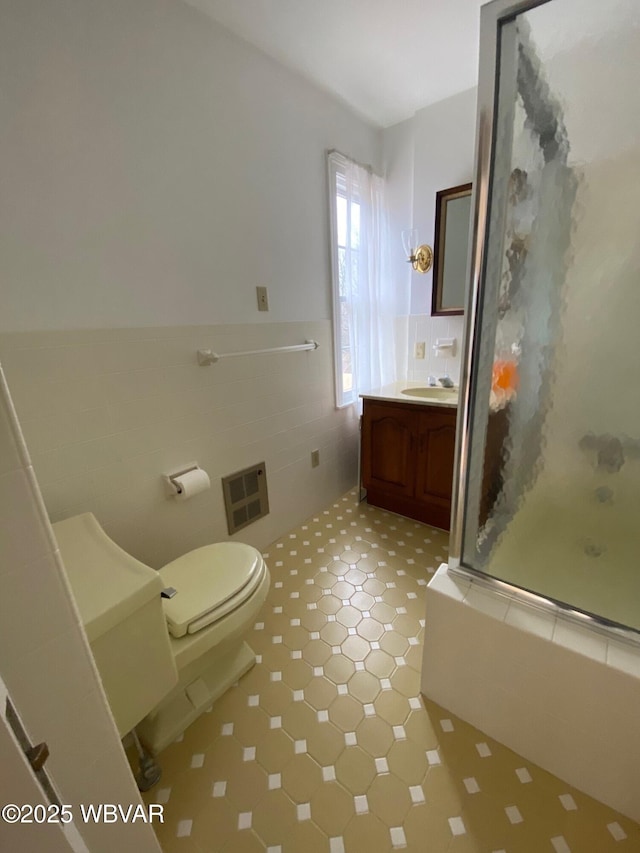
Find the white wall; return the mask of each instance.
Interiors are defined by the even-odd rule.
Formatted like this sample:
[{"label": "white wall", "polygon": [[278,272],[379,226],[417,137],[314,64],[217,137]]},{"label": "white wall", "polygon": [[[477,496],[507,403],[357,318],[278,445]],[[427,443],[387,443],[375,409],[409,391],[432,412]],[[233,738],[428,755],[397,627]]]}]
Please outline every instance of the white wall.
[{"label": "white wall", "polygon": [[[267,461],[271,515],[244,531],[242,538],[262,547],[353,485],[357,470],[357,418],[333,407],[333,386],[326,151],[332,147],[380,169],[381,134],[328,96],[179,0],[1,0],[0,77],[2,81],[0,247],[4,260],[0,299],[0,350],[52,519],[92,509],[115,539],[155,566],[197,545],[226,536],[219,477],[256,462]],[[211,491],[178,508],[161,492],[161,474],[196,459],[213,479]],[[207,369],[196,366],[196,349],[209,346],[220,352],[301,343],[309,336],[321,341],[318,352],[224,362]],[[257,313],[255,285],[268,285],[270,312]],[[320,468],[311,470],[310,452],[320,448]]]},{"label": "white wall", "polygon": [[[475,87],[419,111],[414,118],[414,136],[415,142],[414,171],[413,222],[421,235],[421,239],[433,245],[435,226],[435,194],[443,189],[472,181],[475,149],[476,100],[477,92]],[[418,274],[413,276],[411,314],[430,314],[432,273],[422,276]]]},{"label": "white wall", "polygon": [[[326,150],[335,147],[359,160],[380,167],[380,133],[350,113],[345,107],[214,23],[201,12],[174,0],[3,0],[0,39],[2,201],[0,205],[0,250],[3,260],[0,330],[68,329],[315,320],[330,317]],[[269,286],[270,313],[257,314],[255,285]]]},{"label": "white wall", "polygon": [[404,254],[401,238],[402,231],[411,227],[411,212],[413,204],[414,145],[413,130],[413,118],[383,130],[384,154],[385,196],[389,219],[390,239],[389,270],[393,278],[393,285],[396,296],[395,346],[396,350],[396,377],[403,380],[407,374],[408,335],[409,331],[408,316],[410,311],[411,291],[411,269]]},{"label": "white wall", "polygon": [[404,253],[401,237],[402,231],[412,227],[412,215],[414,191],[414,161],[415,143],[414,138],[415,118],[410,119],[383,130],[385,188],[390,230],[390,265],[396,297],[396,312],[400,317],[410,314],[412,274],[412,269]]},{"label": "white wall", "polygon": [[[418,111],[413,118],[383,131],[385,174],[388,182],[387,195],[390,200],[390,214],[393,252],[392,262],[399,292],[398,336],[404,335],[405,349],[400,374],[408,379],[423,380],[430,374],[441,376],[446,372],[458,382],[460,374],[460,358],[464,321],[463,317],[431,317],[432,272],[422,275],[411,270],[402,252],[400,231],[411,226],[418,229],[421,241],[434,246],[436,192],[443,189],[472,181],[475,146],[476,89],[472,88]],[[432,346],[439,337],[456,337],[458,350],[454,357],[436,358]],[[423,360],[414,359],[414,344],[419,341],[425,341],[427,357]]]},{"label": "white wall", "polygon": [[[5,366],[51,521],[91,510],[115,540],[141,560],[157,568],[190,549],[227,537],[220,478],[263,460],[267,467],[270,514],[239,532],[235,537],[261,548],[353,486],[357,475],[358,421],[352,407],[337,411],[334,406],[330,320],[314,322],[24,333],[0,336],[0,358]],[[166,497],[161,474],[183,468],[195,460],[210,474],[212,488],[184,503]],[[197,365],[196,349],[211,348],[220,353],[304,342],[309,337],[321,344],[317,351],[226,359],[205,368]],[[311,468],[310,453],[320,449],[320,467]]]},{"label": "white wall", "polygon": [[[0,294],[0,351],[35,465],[2,427],[7,398],[0,400],[0,573],[0,670],[35,740],[48,740],[51,766],[64,802],[125,802],[138,797],[91,661],[47,519],[92,509],[119,544],[154,566],[193,547],[226,536],[219,475],[266,459],[271,513],[238,537],[262,547],[355,484],[358,425],[352,409],[337,412],[333,406],[326,152],[331,146],[379,168],[379,134],[336,102],[176,0],[0,0],[0,250],[3,260]],[[212,474],[212,490],[178,506],[163,495],[160,474],[195,458]],[[81,828],[93,853],[115,849],[158,850],[151,828],[137,823],[134,829],[88,825]],[[321,342],[318,352],[232,360],[205,369],[196,365],[196,348],[211,347],[221,352],[300,343],[309,336]],[[256,285],[268,285],[271,312],[258,315],[254,298]],[[320,448],[320,468],[311,470],[310,450]],[[34,474],[42,484],[46,506],[42,504]]]}]

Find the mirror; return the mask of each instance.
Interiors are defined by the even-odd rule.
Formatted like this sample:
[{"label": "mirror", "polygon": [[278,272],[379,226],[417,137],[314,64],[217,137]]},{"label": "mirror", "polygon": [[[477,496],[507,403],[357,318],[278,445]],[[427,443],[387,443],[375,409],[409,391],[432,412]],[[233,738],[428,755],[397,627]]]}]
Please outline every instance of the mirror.
[{"label": "mirror", "polygon": [[471,182],[440,191],[436,195],[435,234],[434,247],[432,303],[431,316],[463,314],[466,283],[467,251],[471,208]]}]

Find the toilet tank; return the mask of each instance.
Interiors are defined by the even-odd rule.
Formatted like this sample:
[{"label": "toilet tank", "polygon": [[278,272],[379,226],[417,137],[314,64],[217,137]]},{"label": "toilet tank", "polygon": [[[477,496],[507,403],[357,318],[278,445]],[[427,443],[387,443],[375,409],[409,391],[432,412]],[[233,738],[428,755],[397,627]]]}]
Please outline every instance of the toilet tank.
[{"label": "toilet tank", "polygon": [[161,598],[163,583],[158,573],[129,555],[107,536],[92,513],[85,513],[53,524],[53,528],[67,574],[107,697],[121,737],[133,728],[177,684],[177,672],[171,649]]}]

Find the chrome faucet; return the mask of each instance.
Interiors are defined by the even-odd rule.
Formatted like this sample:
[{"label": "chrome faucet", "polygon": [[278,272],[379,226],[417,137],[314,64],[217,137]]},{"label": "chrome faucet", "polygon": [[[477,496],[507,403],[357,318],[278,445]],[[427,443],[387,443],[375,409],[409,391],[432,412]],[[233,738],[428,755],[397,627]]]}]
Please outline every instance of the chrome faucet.
[{"label": "chrome faucet", "polygon": [[437,378],[439,383],[440,383],[442,387],[447,388],[454,388],[454,383],[446,373],[445,376]]}]

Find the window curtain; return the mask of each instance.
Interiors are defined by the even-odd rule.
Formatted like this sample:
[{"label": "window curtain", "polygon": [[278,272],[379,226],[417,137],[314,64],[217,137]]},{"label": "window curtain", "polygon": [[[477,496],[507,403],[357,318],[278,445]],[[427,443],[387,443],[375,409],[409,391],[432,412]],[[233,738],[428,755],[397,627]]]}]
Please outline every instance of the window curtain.
[{"label": "window curtain", "polygon": [[[349,315],[352,321],[349,325],[350,347],[352,353],[354,401],[360,403],[358,395],[394,381],[396,376],[395,327],[396,301],[392,278],[389,273],[389,235],[388,218],[385,206],[384,180],[366,168],[342,156],[345,194],[347,201],[348,221],[352,218],[355,207],[359,205],[359,241],[347,241],[347,251],[343,297],[349,304]],[[352,221],[347,230],[354,228]]]}]

